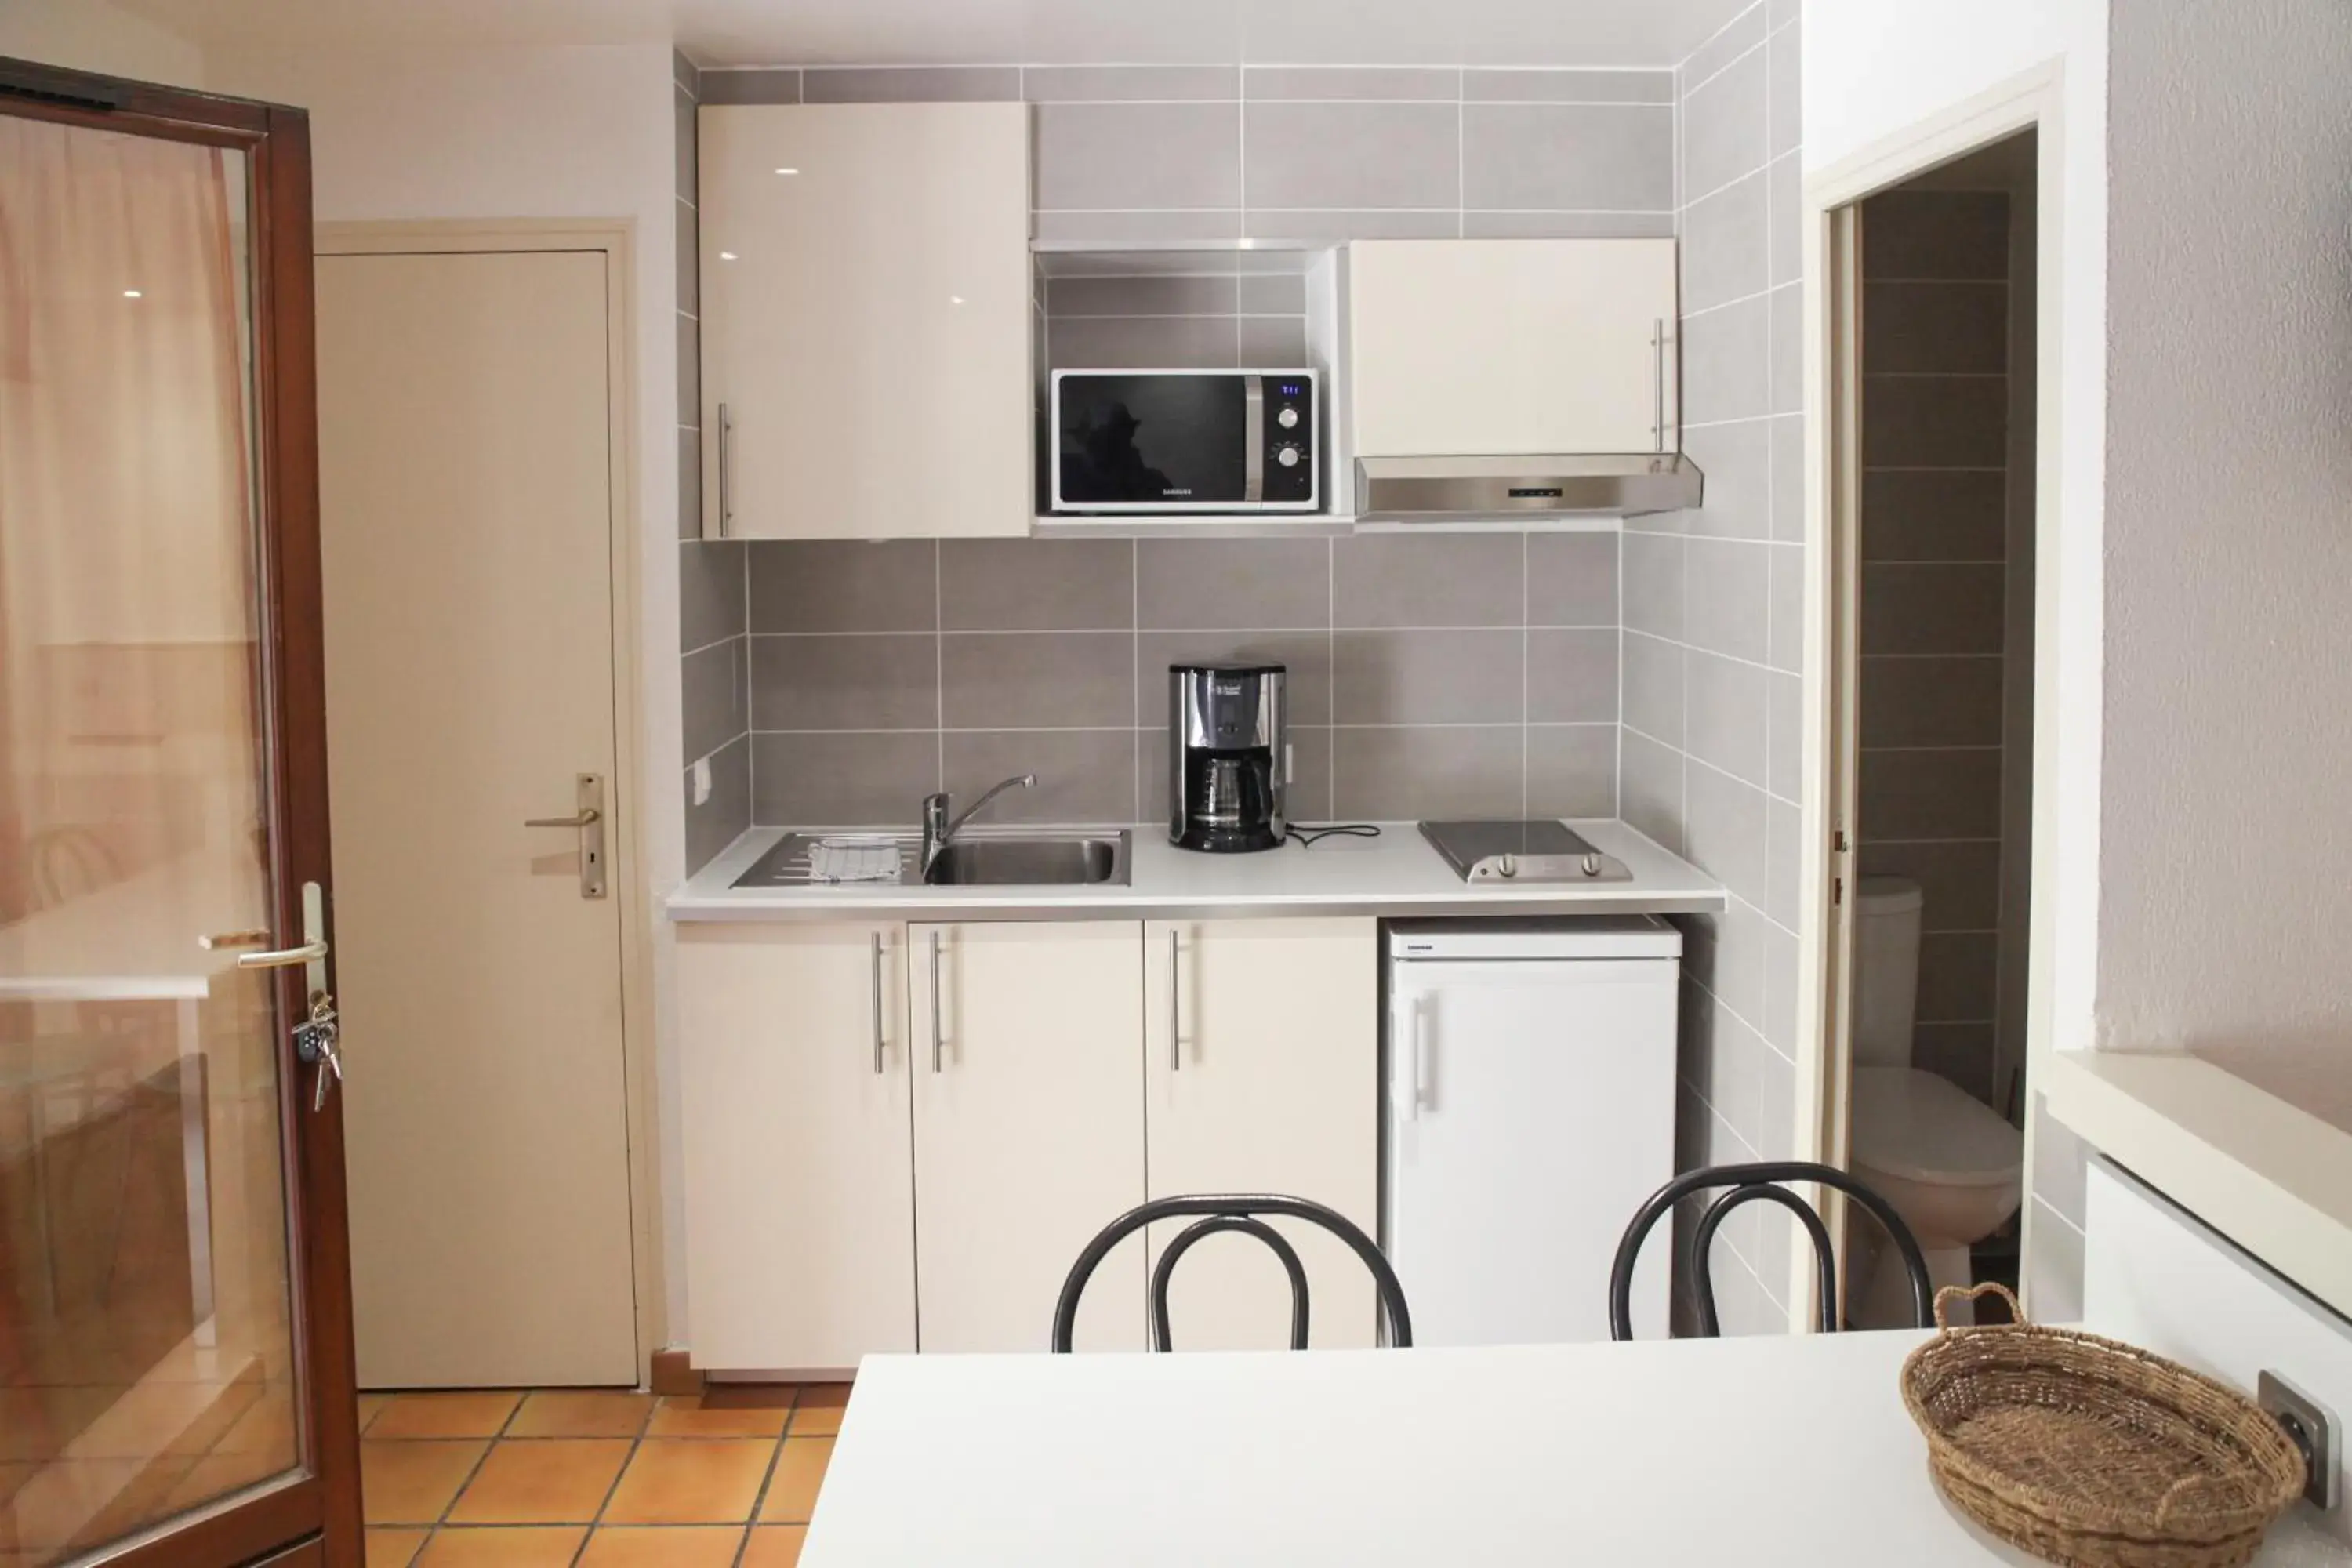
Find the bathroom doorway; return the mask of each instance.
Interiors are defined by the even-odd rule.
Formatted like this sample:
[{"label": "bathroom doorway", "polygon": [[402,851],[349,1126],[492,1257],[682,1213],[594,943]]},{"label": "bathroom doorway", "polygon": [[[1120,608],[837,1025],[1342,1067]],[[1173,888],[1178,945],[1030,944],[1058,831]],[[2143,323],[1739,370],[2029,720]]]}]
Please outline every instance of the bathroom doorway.
[{"label": "bathroom doorway", "polygon": [[[1889,1198],[1917,1235],[1936,1286],[1992,1280],[2021,1286],[2028,1181],[2036,753],[2040,350],[2040,133],[2030,124],[1886,184],[1831,212],[1826,272],[1831,309],[1827,888],[1823,1142],[1826,1154]],[[1900,1326],[1914,1314],[1906,1281],[1870,1220],[1854,1210],[1847,1222],[1842,1320],[1857,1328]]]}]

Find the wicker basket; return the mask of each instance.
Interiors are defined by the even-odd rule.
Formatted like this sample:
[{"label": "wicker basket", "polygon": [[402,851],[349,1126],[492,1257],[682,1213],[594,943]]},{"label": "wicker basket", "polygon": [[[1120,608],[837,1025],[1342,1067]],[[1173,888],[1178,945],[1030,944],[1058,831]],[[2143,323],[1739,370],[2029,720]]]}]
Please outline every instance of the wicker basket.
[{"label": "wicker basket", "polygon": [[[1992,1533],[2048,1561],[2078,1568],[2231,1568],[2250,1562],[2271,1523],[2304,1489],[2302,1456],[2273,1419],[2237,1392],[2147,1352],[2091,1334],[2027,1324],[2012,1293],[1998,1284],[1939,1290],[1935,1308],[1939,1333],[1907,1357],[1901,1375],[1906,1405],[1927,1439],[1931,1474],[1948,1501]],[[2010,1306],[2012,1324],[1954,1330],[1946,1322],[1948,1302],[1996,1291]]]}]

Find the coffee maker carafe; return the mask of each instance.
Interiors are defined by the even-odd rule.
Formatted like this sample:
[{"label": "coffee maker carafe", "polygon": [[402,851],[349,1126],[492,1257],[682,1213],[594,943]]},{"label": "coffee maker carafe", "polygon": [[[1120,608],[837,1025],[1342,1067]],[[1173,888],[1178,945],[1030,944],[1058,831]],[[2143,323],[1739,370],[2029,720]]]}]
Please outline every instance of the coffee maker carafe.
[{"label": "coffee maker carafe", "polygon": [[1276,848],[1284,841],[1287,757],[1284,712],[1285,667],[1277,663],[1172,664],[1170,668],[1171,839],[1180,847],[1213,852],[1242,852]]}]

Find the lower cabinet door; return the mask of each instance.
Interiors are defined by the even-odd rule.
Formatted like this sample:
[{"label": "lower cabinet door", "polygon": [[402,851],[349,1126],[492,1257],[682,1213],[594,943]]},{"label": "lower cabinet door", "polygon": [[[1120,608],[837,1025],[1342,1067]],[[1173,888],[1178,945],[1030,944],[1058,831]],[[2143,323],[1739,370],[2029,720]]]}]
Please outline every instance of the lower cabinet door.
[{"label": "lower cabinet door", "polygon": [[752,923],[681,925],[677,951],[689,1346],[698,1368],[807,1372],[853,1369],[863,1354],[916,1349],[913,1163],[904,927],[887,925],[809,926]]},{"label": "lower cabinet door", "polygon": [[[1089,1239],[1144,1197],[1140,940],[1135,922],[915,925],[910,933],[919,1341],[923,1352],[1033,1352],[1047,1350],[1056,1300],[1066,1275]],[[1117,1248],[1095,1272],[1077,1321],[1076,1349],[1142,1349],[1143,1247],[1140,1236]]]},{"label": "lower cabinet door", "polygon": [[[1151,1199],[1210,1193],[1273,1193],[1312,1199],[1334,1208],[1378,1238],[1379,936],[1372,919],[1150,922],[1145,936],[1148,1187]],[[1290,1323],[1288,1279],[1270,1249],[1245,1236],[1219,1234],[1200,1240],[1174,1268],[1170,1292],[1172,1342],[1177,1349],[1268,1349],[1286,1346]],[[1310,1284],[1311,1343],[1319,1348],[1365,1347],[1375,1342],[1376,1293],[1369,1271],[1346,1246],[1317,1226],[1282,1220],[1275,1226],[1297,1249]],[[1182,1225],[1153,1226],[1150,1237],[1154,1262]]]}]

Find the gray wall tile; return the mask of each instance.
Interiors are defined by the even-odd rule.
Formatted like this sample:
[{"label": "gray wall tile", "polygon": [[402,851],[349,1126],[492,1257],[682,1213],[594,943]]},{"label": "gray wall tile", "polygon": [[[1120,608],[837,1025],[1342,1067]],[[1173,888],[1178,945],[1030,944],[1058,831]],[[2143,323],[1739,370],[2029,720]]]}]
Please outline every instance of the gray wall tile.
[{"label": "gray wall tile", "polygon": [[2001,472],[1865,472],[1863,481],[1861,552],[1865,561],[1997,562],[2005,556],[2006,474]]},{"label": "gray wall tile", "polygon": [[1681,641],[1685,626],[1685,541],[1678,537],[1630,533],[1622,538],[1624,577],[1623,611],[1625,627],[1673,641]]},{"label": "gray wall tile", "polygon": [[1769,279],[1768,180],[1760,174],[1741,180],[1710,195],[1684,212],[1681,252],[1682,309],[1686,311],[1703,310],[1764,291]]},{"label": "gray wall tile", "polygon": [[939,739],[933,732],[869,733],[755,733],[751,738],[754,822],[764,826],[911,826],[918,820],[921,796],[940,787]]},{"label": "gray wall tile", "polygon": [[1680,646],[1630,630],[1622,633],[1622,722],[1657,742],[1678,749],[1684,742],[1685,704],[1684,651]]},{"label": "gray wall tile", "polygon": [[1915,1026],[1912,1058],[1915,1066],[1944,1077],[1983,1102],[1990,1099],[1990,1065],[1993,1054],[1993,1029],[1991,1024],[1940,1024],[1922,1022]]},{"label": "gray wall tile", "polygon": [[1795,931],[1800,923],[1803,878],[1801,864],[1803,839],[1801,809],[1794,804],[1776,800],[1767,803],[1766,852],[1768,863],[1768,891],[1765,908],[1769,916],[1786,930]]},{"label": "gray wall tile", "polygon": [[1863,842],[1859,857],[1862,876],[1903,876],[1917,880],[1923,888],[1923,931],[1992,930],[1998,923],[2000,845],[1992,844],[1935,842],[1894,844]]},{"label": "gray wall tile", "polygon": [[1643,238],[1674,237],[1675,221],[1673,214],[1470,211],[1462,216],[1462,235],[1471,238]]},{"label": "gray wall tile", "polygon": [[1683,63],[1680,68],[1685,93],[1697,89],[1731,62],[1766,39],[1769,20],[1764,7],[1754,5],[1733,17],[1715,34],[1702,42]]},{"label": "gray wall tile", "polygon": [[1803,221],[1801,161],[1793,155],[1781,156],[1769,165],[1767,175],[1769,220],[1768,276],[1771,286],[1801,281],[1802,272]]},{"label": "gray wall tile", "polygon": [[1524,549],[1519,536],[1508,534],[1460,534],[1424,538],[1375,535],[1343,538],[1333,542],[1334,623],[1344,627],[1499,626],[1519,625],[1526,594],[1521,581]]},{"label": "gray wall tile", "polygon": [[680,650],[686,653],[727,637],[741,636],[746,629],[745,547],[740,542],[696,542],[679,546]]},{"label": "gray wall tile", "polygon": [[1138,244],[1161,245],[1239,239],[1244,233],[1244,216],[1237,206],[1228,208],[1127,212],[1118,211],[1038,212],[1033,218],[1033,235],[1038,242],[1069,245],[1125,246]]},{"label": "gray wall tile", "polygon": [[1239,118],[1229,106],[1185,103],[1043,104],[1036,110],[1034,200],[1040,210],[1090,209],[1238,208],[1241,205]]},{"label": "gray wall tile", "polygon": [[699,340],[698,322],[692,317],[681,314],[676,317],[677,355],[677,380],[678,424],[682,426],[698,425],[699,416]]},{"label": "gray wall tile", "polygon": [[1110,101],[1236,100],[1240,95],[1240,69],[1231,66],[1095,66],[1031,67],[1023,70],[1024,94],[1033,102]]},{"label": "gray wall tile", "polygon": [[1047,318],[1048,356],[1050,368],[1232,368],[1238,363],[1239,348],[1234,317],[1180,316]]},{"label": "gray wall tile", "polygon": [[1861,642],[1871,656],[1936,654],[2000,655],[2003,647],[2003,569],[1998,565],[1927,565],[1880,563],[1864,566]]},{"label": "gray wall tile", "polygon": [[1803,796],[1802,742],[1802,681],[1797,675],[1775,671],[1767,676],[1768,698],[1769,759],[1765,784],[1770,793],[1784,799],[1796,800]]},{"label": "gray wall tile", "polygon": [[1769,363],[1769,306],[1767,298],[1755,298],[1685,318],[1683,322],[1683,416],[1687,426],[1757,416],[1768,412],[1770,394]]},{"label": "gray wall tile", "polygon": [[2009,264],[2007,233],[2008,195],[2001,193],[1952,193],[1896,191],[1871,198],[1864,208],[1864,224],[1871,237],[1866,268],[1872,279],[2005,279]]},{"label": "gray wall tile", "polygon": [[1461,73],[1454,68],[1395,67],[1251,66],[1244,71],[1244,95],[1250,100],[1436,100],[1451,103],[1456,100]]},{"label": "gray wall tile", "polygon": [[1289,726],[1328,726],[1332,721],[1332,653],[1330,635],[1321,631],[1213,631],[1146,632],[1138,638],[1135,658],[1138,723],[1145,729],[1162,728],[1168,721],[1169,665],[1178,662],[1264,661],[1284,664]]},{"label": "gray wall tile", "polygon": [[1250,314],[1304,315],[1307,310],[1305,279],[1297,275],[1255,275],[1239,278],[1238,308],[1242,312]]},{"label": "gray wall tile", "polygon": [[1341,820],[1397,821],[1444,816],[1518,816],[1524,797],[1524,731],[1520,727],[1461,725],[1440,728],[1340,729],[1334,731],[1334,816]]},{"label": "gray wall tile", "polygon": [[[679,310],[682,316],[691,317],[698,312],[698,216],[696,209],[685,200],[675,204],[675,247]],[[682,423],[691,424],[698,422],[698,405]]]},{"label": "gray wall tile", "polygon": [[1769,569],[1772,546],[1743,542],[1694,539],[1687,542],[1685,640],[1695,646],[1759,664],[1766,662],[1769,652]]},{"label": "gray wall tile", "polygon": [[747,683],[743,668],[744,644],[737,639],[719,643],[681,658],[683,763],[690,763],[743,732],[747,726]]},{"label": "gray wall tile", "polygon": [[939,725],[939,647],[929,635],[813,636],[757,636],[751,638],[752,686],[751,727],[759,731],[931,730]]},{"label": "gray wall tile", "polygon": [[2002,735],[2004,661],[1991,658],[1890,658],[1871,661],[1860,689],[1862,743],[1865,746],[1943,746],[1999,744]]},{"label": "gray wall tile", "polygon": [[1131,822],[1137,810],[1139,732],[1129,730],[950,733],[944,737],[946,789],[968,801],[1005,776],[1033,772],[1039,781],[1034,788],[1009,792],[990,807],[990,820],[1006,823],[1118,824]]},{"label": "gray wall tile", "polygon": [[1462,202],[1465,207],[1500,209],[1656,211],[1670,209],[1675,202],[1673,113],[1664,106],[1522,105],[1465,105],[1461,116]]},{"label": "gray wall tile", "polygon": [[1022,98],[1020,68],[1007,66],[949,66],[945,67],[806,68],[803,74],[803,99],[809,103],[983,101],[1018,101]]},{"label": "gray wall tile", "polygon": [[1619,619],[1619,536],[1607,532],[1531,533],[1526,536],[1527,607],[1530,626],[1615,626]]},{"label": "gray wall tile", "polygon": [[1308,360],[1305,318],[1301,317],[1249,317],[1239,320],[1237,358],[1241,366],[1278,367],[1307,367]]},{"label": "gray wall tile", "polygon": [[702,536],[701,477],[701,458],[699,430],[681,426],[677,435],[679,488],[678,500],[678,529],[680,540],[698,541]]},{"label": "gray wall tile", "polygon": [[1769,663],[1777,669],[1795,672],[1801,668],[1803,653],[1805,575],[1811,563],[1808,552],[1799,546],[1777,544],[1769,549]]},{"label": "gray wall tile", "polygon": [[1460,196],[1459,110],[1454,103],[1261,102],[1245,105],[1244,142],[1245,204],[1254,209],[1313,208],[1455,208]]},{"label": "gray wall tile", "polygon": [[[1058,318],[1097,316],[1231,316],[1238,311],[1241,279],[1232,276],[1186,275],[1055,278],[1048,282],[1046,306],[1049,316]],[[1297,310],[1303,313],[1303,279],[1295,279],[1302,294]],[[1259,284],[1272,280],[1254,278]]]},{"label": "gray wall tile", "polygon": [[1761,540],[1770,537],[1771,427],[1768,421],[1748,421],[1731,425],[1705,426],[1686,431],[1683,448],[1705,476],[1704,505],[1685,514],[1686,531],[1693,535]]},{"label": "gray wall tile", "polygon": [[690,764],[682,776],[687,876],[697,873],[751,826],[749,737],[739,737],[709,758],[711,786],[708,798],[697,805],[693,770]]},{"label": "gray wall tile", "polygon": [[1673,71],[1660,69],[1492,68],[1473,68],[1463,71],[1462,94],[1466,102],[1549,102],[1673,104],[1675,95]]},{"label": "gray wall tile", "polygon": [[698,119],[694,96],[681,87],[674,95],[675,195],[690,204],[698,200]]},{"label": "gray wall tile", "polygon": [[1863,305],[1868,328],[1864,340],[1864,373],[1955,373],[1999,374],[2006,370],[2008,338],[2008,291],[2004,282],[1921,282],[1895,280],[1865,282]]},{"label": "gray wall tile", "polygon": [[1528,816],[1613,817],[1618,815],[1618,729],[1612,724],[1572,724],[1560,726],[1535,725],[1527,730],[1526,812]]},{"label": "gray wall tile", "polygon": [[1771,496],[1772,537],[1779,541],[1801,542],[1806,534],[1806,431],[1803,415],[1777,416],[1770,423]]},{"label": "gray wall tile", "polygon": [[2007,395],[2005,381],[1993,378],[1898,377],[1873,375],[1864,377],[1864,462],[1870,468],[1974,468],[1998,469],[2005,465],[2007,447]]},{"label": "gray wall tile", "polygon": [[1760,50],[1746,55],[1690,91],[1684,109],[1684,200],[1692,202],[1764,165],[1766,159],[1765,56]]},{"label": "gray wall tile", "polygon": [[1524,635],[1516,629],[1493,631],[1368,631],[1338,633],[1332,639],[1333,721],[1341,725],[1522,721],[1525,685]]},{"label": "gray wall tile", "polygon": [[1993,932],[1977,933],[1944,933],[1924,936],[1920,943],[1916,1017],[1919,1022],[1987,1022],[1993,1018],[1997,989],[1998,938]]},{"label": "gray wall tile", "polygon": [[936,546],[929,541],[887,542],[815,541],[808,542],[754,542],[749,545],[751,630],[762,633],[929,631],[937,626]]},{"label": "gray wall tile", "polygon": [[1246,234],[1253,239],[1337,244],[1355,239],[1454,237],[1462,222],[1450,199],[1437,209],[1285,209],[1253,205],[1244,218]]},{"label": "gray wall tile", "polygon": [[1763,907],[1767,894],[1767,797],[1761,789],[1696,763],[1686,769],[1686,817],[1685,855],[1717,878],[1740,897]]},{"label": "gray wall tile", "polygon": [[699,97],[701,102],[708,105],[787,104],[802,102],[802,71],[797,68],[778,68],[714,69],[702,72]]},{"label": "gray wall tile", "polygon": [[939,614],[943,630],[1111,630],[1134,626],[1134,542],[1119,540],[1016,540],[942,541],[940,546]]},{"label": "gray wall tile", "polygon": [[1620,718],[1620,633],[1614,628],[1576,629],[1535,628],[1527,632],[1527,717],[1529,723],[1613,723]]},{"label": "gray wall tile", "polygon": [[1128,633],[1043,633],[948,634],[942,637],[940,708],[946,729],[1135,727],[1134,638]]},{"label": "gray wall tile", "polygon": [[1767,45],[1768,150],[1776,158],[1797,148],[1801,130],[1801,33],[1794,26],[1773,34]]},{"label": "gray wall tile", "polygon": [[2000,826],[2000,752],[1986,751],[1885,751],[1864,752],[1858,784],[1860,826],[1864,840],[1999,838]]},{"label": "gray wall tile", "polygon": [[1146,628],[1177,630],[1238,628],[1323,628],[1330,624],[1331,584],[1330,542],[1319,539],[1153,540],[1137,542],[1137,594],[1139,624]]},{"label": "gray wall tile", "polygon": [[1687,711],[1685,749],[1692,756],[1759,787],[1766,783],[1768,757],[1767,671],[1695,649],[1685,652]]},{"label": "gray wall tile", "polygon": [[1681,853],[1684,837],[1684,761],[1681,752],[1631,730],[1621,731],[1621,812],[1630,824],[1670,851]]},{"label": "gray wall tile", "polygon": [[1802,289],[1791,283],[1775,289],[1769,297],[1769,364],[1770,383],[1769,409],[1776,414],[1801,414],[1803,410],[1803,338]]}]

